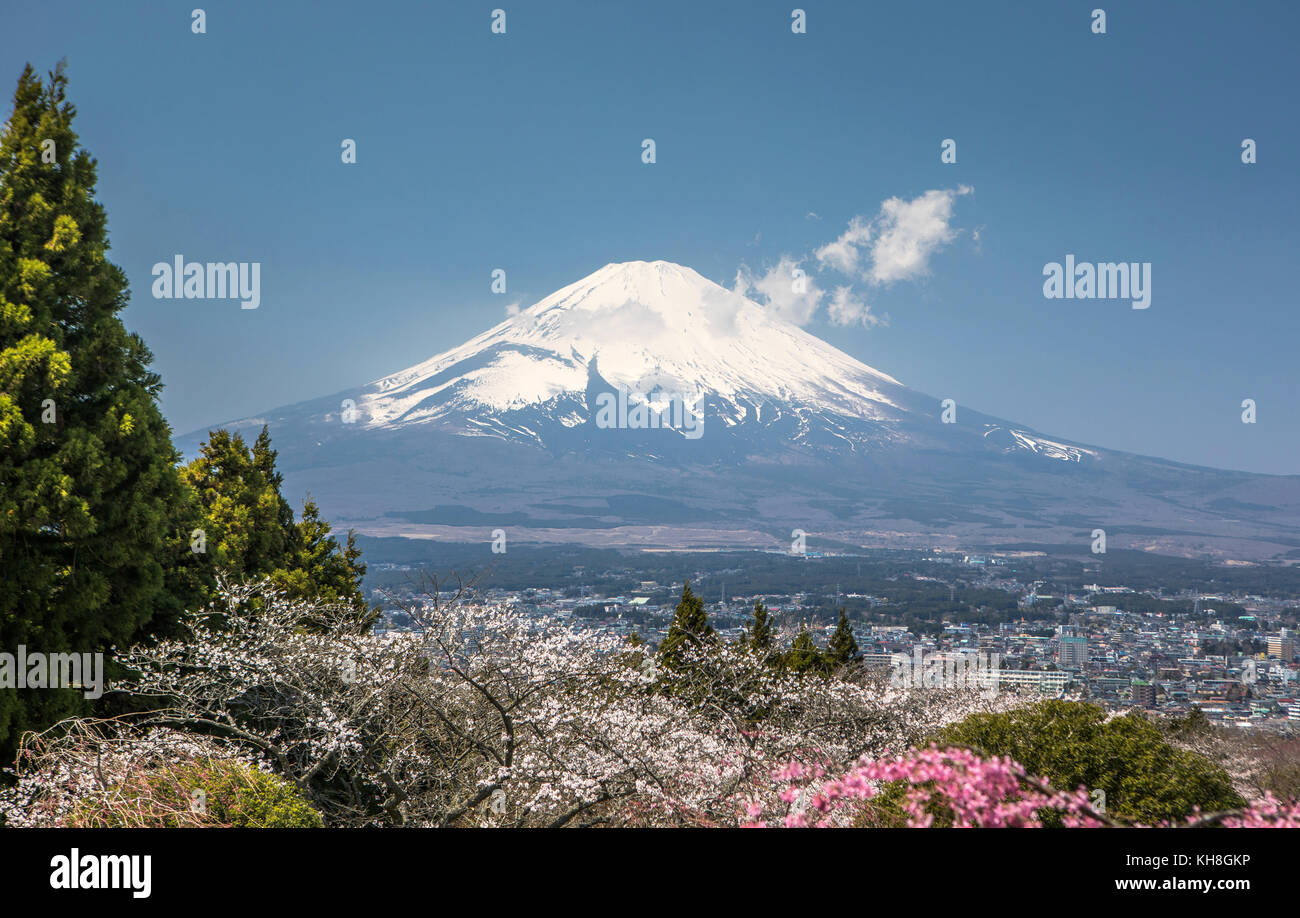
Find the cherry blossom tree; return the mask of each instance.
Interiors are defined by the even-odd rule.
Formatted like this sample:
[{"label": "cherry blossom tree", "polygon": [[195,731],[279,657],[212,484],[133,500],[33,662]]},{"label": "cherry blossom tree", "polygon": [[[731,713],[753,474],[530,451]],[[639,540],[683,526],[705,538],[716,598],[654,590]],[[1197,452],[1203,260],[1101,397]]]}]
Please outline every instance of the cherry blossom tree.
[{"label": "cherry blossom tree", "polygon": [[171,734],[228,750],[292,782],[331,825],[734,825],[737,795],[765,785],[773,768],[790,760],[850,765],[860,758],[920,741],[939,727],[976,711],[997,710],[1019,702],[1011,696],[986,697],[973,691],[898,688],[864,672],[850,679],[775,671],[757,652],[720,641],[683,649],[680,669],[664,668],[646,649],[559,621],[523,615],[510,607],[472,601],[461,588],[448,599],[436,584],[405,606],[416,627],[411,633],[379,634],[358,630],[352,610],[292,599],[265,583],[222,583],[218,601],[185,617],[178,638],[130,648],[117,659],[133,675],[113,688],[139,712],[121,719],[110,736],[75,722],[60,724],[28,748],[59,749],[59,756],[34,756],[22,775],[29,808],[45,792],[44,812],[59,812],[61,761],[93,761],[108,743],[118,756],[136,741],[142,754]]}]

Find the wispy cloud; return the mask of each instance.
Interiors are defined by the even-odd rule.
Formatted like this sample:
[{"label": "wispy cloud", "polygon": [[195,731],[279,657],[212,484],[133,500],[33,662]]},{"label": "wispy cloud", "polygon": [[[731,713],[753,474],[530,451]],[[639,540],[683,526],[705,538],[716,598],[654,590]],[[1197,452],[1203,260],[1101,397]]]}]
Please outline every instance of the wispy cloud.
[{"label": "wispy cloud", "polygon": [[803,261],[784,254],[777,264],[768,268],[760,277],[743,264],[737,272],[734,288],[735,292],[765,305],[780,318],[801,326],[807,324],[816,313],[825,293],[801,267]]},{"label": "wispy cloud", "polygon": [[855,325],[860,324],[870,328],[888,324],[887,320],[872,313],[866,301],[859,296],[855,296],[849,284],[836,287],[831,297],[827,313],[832,323],[841,326]]},{"label": "wispy cloud", "polygon": [[970,186],[960,186],[956,189],[930,190],[909,201],[893,196],[882,203],[879,213],[870,220],[860,216],[852,217],[846,230],[835,240],[816,250],[815,254],[821,266],[878,285],[916,279],[929,273],[929,262],[932,255],[955,238],[957,231],[950,226],[956,197],[974,192]]},{"label": "wispy cloud", "polygon": [[[812,256],[821,268],[871,286],[884,286],[903,281],[914,281],[929,274],[931,256],[955,239],[959,231],[951,226],[955,198],[973,193],[973,187],[962,185],[955,189],[929,190],[909,201],[894,196],[884,201],[875,217],[853,216],[845,230],[834,240],[815,249]],[[873,313],[861,293],[855,293],[851,285],[837,285],[827,300],[826,291],[809,275],[800,281],[795,273],[805,260],[784,254],[777,265],[769,267],[758,277],[745,265],[737,273],[735,291],[763,303],[784,319],[803,326],[813,319],[825,299],[829,321],[837,325],[861,325],[872,327],[888,324],[887,320]]]},{"label": "wispy cloud", "polygon": [[960,186],[955,190],[930,190],[909,202],[895,196],[885,201],[875,222],[877,233],[870,249],[871,266],[867,276],[872,283],[883,284],[915,279],[929,273],[929,260],[932,255],[955,238],[956,232],[950,225],[955,197],[974,192],[970,186]]},{"label": "wispy cloud", "polygon": [[824,266],[832,268],[846,275],[856,274],[858,270],[862,247],[866,245],[871,235],[871,224],[860,217],[854,217],[845,231],[835,241],[828,243],[815,251],[815,257]]}]

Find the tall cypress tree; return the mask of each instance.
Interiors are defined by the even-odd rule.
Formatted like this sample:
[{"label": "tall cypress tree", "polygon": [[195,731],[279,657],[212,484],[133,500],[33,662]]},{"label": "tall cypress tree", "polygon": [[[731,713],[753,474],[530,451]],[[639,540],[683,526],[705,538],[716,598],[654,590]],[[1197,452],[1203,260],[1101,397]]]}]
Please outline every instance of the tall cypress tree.
[{"label": "tall cypress tree", "polygon": [[[0,571],[0,651],[95,652],[132,639],[184,600],[168,583],[192,575],[200,560],[187,556],[186,496],[175,467],[178,458],[157,404],[161,379],[148,368],[153,357],[139,337],[126,331],[118,316],[129,300],[124,272],[107,260],[108,241],[105,210],[94,200],[96,161],[78,145],[62,62],[45,82],[28,64],[18,82],[11,115],[0,136]],[[42,727],[82,708],[81,692],[0,690],[0,761],[10,758],[21,729]]]}]

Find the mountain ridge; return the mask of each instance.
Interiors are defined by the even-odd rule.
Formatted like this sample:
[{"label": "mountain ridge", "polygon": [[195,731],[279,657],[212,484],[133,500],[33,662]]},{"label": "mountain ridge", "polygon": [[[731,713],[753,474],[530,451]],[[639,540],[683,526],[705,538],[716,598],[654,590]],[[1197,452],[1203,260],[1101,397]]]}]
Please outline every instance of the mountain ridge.
[{"label": "mountain ridge", "polygon": [[[366,533],[482,539],[477,519],[517,518],[524,539],[608,543],[613,529],[626,544],[691,540],[777,545],[793,528],[824,531],[842,543],[1084,539],[1094,526],[1126,533],[1128,546],[1274,558],[1300,547],[1300,478],[1212,470],[1072,442],[960,406],[954,410],[846,354],[741,295],[669,261],[610,263],[459,345],[369,384],[220,426],[247,431],[268,423],[289,484],[312,493],[326,512]],[[675,399],[695,405],[702,427],[697,438],[658,420]],[[634,496],[658,496],[657,512],[626,513]],[[619,425],[601,424],[601,401],[620,400]],[[441,524],[426,508],[462,507]],[[653,428],[633,422],[638,416],[657,420]],[[181,444],[198,446],[198,431]],[[557,499],[569,515],[552,512]]]}]

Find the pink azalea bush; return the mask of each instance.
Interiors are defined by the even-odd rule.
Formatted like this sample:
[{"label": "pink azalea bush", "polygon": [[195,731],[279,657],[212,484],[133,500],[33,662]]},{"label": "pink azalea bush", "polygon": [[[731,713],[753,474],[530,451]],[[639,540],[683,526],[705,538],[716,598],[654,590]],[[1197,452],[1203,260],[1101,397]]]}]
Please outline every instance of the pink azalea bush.
[{"label": "pink azalea bush", "polygon": [[[937,824],[963,828],[1043,827],[1045,814],[1054,813],[1064,827],[1102,827],[1119,825],[1094,806],[1086,787],[1067,792],[1052,789],[1045,781],[1031,776],[1012,758],[982,757],[969,749],[932,747],[876,758],[865,757],[844,774],[831,778],[823,764],[791,761],[772,773],[773,793],[754,795],[743,801],[741,824],[747,827],[829,827],[859,825],[873,820],[871,805],[885,800],[896,801],[908,827],[927,828]],[[1229,814],[1193,815],[1187,825],[1221,825],[1227,827],[1300,827],[1300,802],[1283,803],[1269,797]],[[901,788],[902,796],[890,795],[891,788]]]},{"label": "pink azalea bush", "polygon": [[1270,794],[1255,802],[1239,813],[1226,816],[1221,819],[1219,824],[1231,828],[1300,828],[1300,801],[1280,802]]}]

